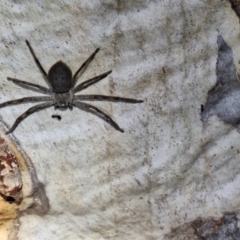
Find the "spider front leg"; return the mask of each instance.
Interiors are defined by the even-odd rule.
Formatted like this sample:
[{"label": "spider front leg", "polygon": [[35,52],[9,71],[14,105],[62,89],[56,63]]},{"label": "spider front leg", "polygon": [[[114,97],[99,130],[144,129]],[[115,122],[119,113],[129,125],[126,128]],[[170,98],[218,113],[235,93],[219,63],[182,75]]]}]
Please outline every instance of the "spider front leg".
[{"label": "spider front leg", "polygon": [[84,101],[107,101],[116,102],[133,103],[142,103],[143,101],[144,100],[139,100],[130,98],[126,98],[115,96],[96,95],[78,95],[73,97],[75,98],[73,99]]},{"label": "spider front leg", "polygon": [[100,118],[108,123],[117,130],[121,132],[124,132],[124,130],[120,128],[116,122],[110,117],[106,114],[96,107],[89,104],[84,103],[80,102],[75,102],[75,101],[71,104],[74,106],[75,106],[84,111],[89,112]]},{"label": "spider front leg", "polygon": [[2,108],[9,105],[12,105],[24,103],[39,102],[44,101],[48,101],[52,100],[52,98],[47,96],[34,96],[32,97],[28,97],[12,100],[4,102],[0,104],[0,108]]},{"label": "spider front leg", "polygon": [[52,102],[47,102],[49,103],[45,103],[39,104],[35,106],[30,108],[25,112],[17,118],[13,125],[10,129],[10,130],[5,133],[8,134],[12,132],[13,132],[20,122],[33,113],[37,111],[42,110],[49,107],[54,105],[54,103]]}]

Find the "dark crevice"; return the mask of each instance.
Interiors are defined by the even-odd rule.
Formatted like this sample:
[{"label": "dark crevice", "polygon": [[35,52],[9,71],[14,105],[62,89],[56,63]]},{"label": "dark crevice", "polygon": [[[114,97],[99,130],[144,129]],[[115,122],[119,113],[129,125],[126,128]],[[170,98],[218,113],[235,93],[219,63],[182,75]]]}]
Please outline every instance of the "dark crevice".
[{"label": "dark crevice", "polygon": [[240,0],[229,0],[231,4],[232,8],[238,17],[240,18]]}]

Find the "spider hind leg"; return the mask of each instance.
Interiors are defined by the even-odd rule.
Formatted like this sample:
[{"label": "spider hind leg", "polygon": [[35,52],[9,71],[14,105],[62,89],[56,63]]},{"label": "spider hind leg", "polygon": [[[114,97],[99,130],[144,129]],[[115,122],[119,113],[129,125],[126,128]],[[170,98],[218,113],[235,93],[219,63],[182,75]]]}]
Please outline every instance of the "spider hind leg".
[{"label": "spider hind leg", "polygon": [[41,86],[37,84],[32,83],[25,81],[14,78],[8,77],[7,78],[8,81],[12,81],[15,84],[23,88],[34,91],[40,93],[47,94],[51,94],[51,90],[42,86]]},{"label": "spider hind leg", "polygon": [[102,74],[92,78],[83,82],[78,85],[73,89],[73,93],[76,93],[83,90],[96,83],[108,76],[112,71],[107,71],[109,72],[106,72]]},{"label": "spider hind leg", "polygon": [[[90,56],[79,68],[76,72],[73,77],[73,83],[72,87],[74,87],[77,81],[77,79],[84,73],[88,66],[94,58],[96,54],[97,54],[100,49],[98,47],[94,52],[94,53],[90,55]],[[78,75],[78,78],[77,77]]]},{"label": "spider hind leg", "polygon": [[52,88],[50,83],[49,83],[47,74],[40,62],[36,56],[36,55],[33,49],[27,39],[26,42],[26,43],[34,60],[36,64],[44,79],[48,85],[51,90]]}]

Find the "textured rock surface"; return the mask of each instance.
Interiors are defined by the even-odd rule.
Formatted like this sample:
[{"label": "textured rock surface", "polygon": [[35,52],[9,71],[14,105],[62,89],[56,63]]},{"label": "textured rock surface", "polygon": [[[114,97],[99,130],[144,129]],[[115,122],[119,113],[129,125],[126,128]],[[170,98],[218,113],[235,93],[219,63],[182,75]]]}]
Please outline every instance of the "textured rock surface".
[{"label": "textured rock surface", "polygon": [[[104,80],[83,92],[132,97],[146,100],[143,104],[110,103],[106,102],[94,103],[115,119],[126,133],[119,133],[101,119],[77,109],[60,112],[51,108],[35,113],[22,122],[14,133],[19,145],[31,160],[33,185],[29,185],[33,190],[29,205],[24,193],[16,236],[10,238],[22,240],[55,239],[197,239],[195,233],[189,224],[197,219],[221,218],[224,212],[239,212],[239,168],[240,135],[234,127],[221,121],[215,116],[210,117],[204,125],[201,120],[201,105],[206,104],[208,93],[216,84],[216,63],[218,55],[217,35],[221,35],[232,49],[234,62],[237,67],[240,56],[239,31],[239,20],[227,0],[196,0],[174,1],[170,0],[106,1],[77,1],[39,1],[34,3],[26,1],[8,1],[1,4],[0,44],[1,102],[16,98],[37,95],[7,81],[5,77],[14,77],[46,86],[25,44],[25,38],[30,42],[46,71],[58,60],[64,60],[74,73],[83,61],[98,47],[102,48],[94,61],[79,81],[82,81],[112,69],[112,74]],[[22,104],[1,109],[0,113],[7,130],[17,117],[33,104]],[[61,114],[62,121],[51,118],[53,114]],[[23,189],[28,186],[23,180]]]}]

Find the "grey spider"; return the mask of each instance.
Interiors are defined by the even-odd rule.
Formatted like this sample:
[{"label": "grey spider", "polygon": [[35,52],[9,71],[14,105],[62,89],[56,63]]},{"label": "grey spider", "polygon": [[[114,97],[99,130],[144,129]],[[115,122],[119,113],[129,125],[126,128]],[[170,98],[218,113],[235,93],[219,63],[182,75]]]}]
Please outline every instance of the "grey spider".
[{"label": "grey spider", "polygon": [[36,111],[42,110],[51,106],[55,106],[55,108],[66,109],[76,107],[84,111],[89,112],[99,117],[104,120],[117,130],[121,132],[124,132],[112,118],[96,107],[81,101],[110,101],[114,102],[137,103],[141,103],[144,101],[130,98],[126,98],[114,96],[95,95],[74,95],[77,93],[100,81],[109,75],[113,71],[109,71],[85,81],[76,86],[77,80],[84,72],[97,53],[101,49],[97,48],[95,51],[78,69],[72,77],[72,70],[63,62],[59,61],[52,66],[47,74],[35,54],[29,42],[26,39],[26,43],[31,53],[34,60],[49,88],[14,78],[6,78],[10,81],[26,89],[45,94],[50,96],[38,96],[26,97],[19,99],[11,100],[0,104],[0,108],[10,105],[31,102],[46,102],[34,106],[30,108],[16,119],[10,130],[5,133],[7,134],[12,133],[21,121]]}]

